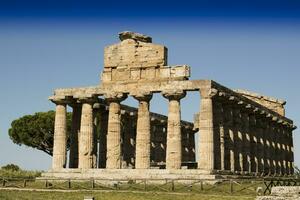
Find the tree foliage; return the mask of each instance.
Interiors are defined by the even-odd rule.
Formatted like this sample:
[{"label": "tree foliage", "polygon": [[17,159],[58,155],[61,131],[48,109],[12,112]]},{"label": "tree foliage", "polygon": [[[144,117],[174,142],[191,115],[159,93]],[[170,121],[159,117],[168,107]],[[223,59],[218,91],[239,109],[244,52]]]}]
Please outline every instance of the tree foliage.
[{"label": "tree foliage", "polygon": [[1,169],[6,170],[19,171],[20,169],[21,168],[17,165],[13,164],[8,164],[6,165],[1,167]]},{"label": "tree foliage", "polygon": [[[47,154],[52,155],[53,147],[54,129],[55,111],[49,111],[47,112],[39,112],[32,115],[26,115],[20,118],[15,120],[11,123],[11,127],[9,130],[9,136],[13,142],[19,145],[24,145],[35,148],[47,153]],[[67,115],[67,138],[68,138],[71,128],[71,115],[69,112]],[[69,139],[67,139],[67,147],[69,146]]]}]

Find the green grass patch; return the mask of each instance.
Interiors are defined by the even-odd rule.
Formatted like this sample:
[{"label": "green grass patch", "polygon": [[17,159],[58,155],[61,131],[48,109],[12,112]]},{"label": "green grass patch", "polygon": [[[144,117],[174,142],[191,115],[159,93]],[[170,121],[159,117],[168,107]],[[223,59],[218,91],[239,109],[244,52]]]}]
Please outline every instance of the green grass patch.
[{"label": "green grass patch", "polygon": [[95,197],[95,200],[141,200],[139,199],[148,200],[183,200],[181,199],[190,200],[247,200],[254,199],[254,196],[236,196],[217,194],[211,195],[213,194],[193,194],[195,193],[187,194],[181,194],[159,193],[151,192],[139,193],[130,191],[122,192],[118,191],[106,192],[97,191],[89,192],[53,192],[55,191],[47,192],[40,192],[32,191],[34,192],[26,191],[6,191],[0,190],[0,199],[7,200],[32,200],[30,199],[39,200],[46,200],[50,199],[61,200],[82,200],[86,196],[91,196]]},{"label": "green grass patch", "polygon": [[19,169],[21,170],[4,169],[0,169],[0,177],[3,178],[11,178],[9,179],[16,178],[25,178],[29,179],[41,176],[42,171],[31,171],[23,170]]}]

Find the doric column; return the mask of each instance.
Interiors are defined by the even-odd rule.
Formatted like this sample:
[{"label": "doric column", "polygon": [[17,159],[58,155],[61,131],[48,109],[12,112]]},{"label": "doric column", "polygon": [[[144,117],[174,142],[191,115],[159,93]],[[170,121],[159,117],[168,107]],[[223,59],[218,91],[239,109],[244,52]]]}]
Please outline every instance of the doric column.
[{"label": "doric column", "polygon": [[223,104],[224,120],[224,130],[225,156],[225,162],[224,164],[225,170],[228,170],[234,173],[234,164],[235,166],[234,159],[234,148],[233,144],[234,140],[233,135],[233,124],[232,107],[228,102],[224,102]]},{"label": "doric column", "polygon": [[216,138],[215,137],[216,146],[220,148],[215,148],[215,165],[216,169],[218,169],[224,171],[225,169],[225,140],[224,123],[224,119],[223,121],[224,116],[223,107],[221,102],[217,101],[215,101],[214,104],[214,114],[213,112],[215,122],[214,125],[214,131]]},{"label": "doric column", "polygon": [[180,91],[176,90],[177,91],[165,91],[163,92],[163,96],[169,100],[169,106],[167,133],[167,140],[166,161],[166,169],[179,169],[181,168],[182,156],[182,151],[181,130],[181,120],[180,99],[184,97],[185,97],[186,93],[184,91]]},{"label": "doric column", "polygon": [[84,169],[86,169],[95,168],[96,158],[94,147],[94,122],[93,109],[93,105],[95,101],[94,99],[90,99],[86,98],[88,99],[83,99],[81,100],[82,104],[81,123],[80,127],[79,144],[79,168]]},{"label": "doric column", "polygon": [[233,114],[234,132],[234,142],[235,152],[236,152],[234,156],[235,160],[235,172],[239,172],[243,173],[243,146],[242,141],[243,143],[243,137],[241,129],[242,128],[241,119],[241,115],[240,108],[237,104],[233,106]]},{"label": "doric column", "polygon": [[276,174],[274,175],[278,176],[282,175],[281,170],[282,165],[281,160],[281,150],[282,152],[281,145],[281,136],[280,129],[277,122],[277,117],[275,117],[272,119],[274,122],[274,126],[275,142],[276,140],[275,145],[276,143],[275,152],[276,169]]},{"label": "doric column", "polygon": [[280,155],[281,161],[281,173],[283,176],[286,175],[286,156],[285,158],[286,154],[286,137],[284,128],[281,122],[279,125],[279,126],[281,138],[280,143],[281,141],[281,157]]},{"label": "doric column", "polygon": [[289,163],[290,167],[290,174],[293,175],[294,173],[294,152],[293,137],[293,129],[294,131],[297,127],[293,125],[292,126],[291,128],[290,126],[288,130],[289,134],[289,140],[290,152],[289,159],[290,165]]},{"label": "doric column", "polygon": [[257,151],[258,163],[258,171],[260,174],[264,174],[264,139],[264,134],[265,124],[263,120],[264,120],[258,110],[256,117],[256,128],[257,142],[258,147]]},{"label": "doric column", "polygon": [[277,165],[276,160],[276,150],[275,152],[276,146],[276,135],[275,130],[276,132],[276,127],[274,127],[274,124],[271,120],[270,127],[270,139],[271,137],[270,142],[270,173],[271,175],[275,175],[276,173],[276,169]]},{"label": "doric column", "polygon": [[213,106],[213,98],[217,93],[218,91],[214,89],[210,88],[205,88],[200,91],[201,97],[200,109],[199,120],[199,133],[200,131],[199,138],[199,159],[198,168],[210,171],[212,171],[215,169],[214,158],[214,151],[215,147],[214,140],[214,127]]},{"label": "doric column", "polygon": [[265,159],[264,171],[265,175],[270,175],[272,170],[271,169],[272,164],[271,163],[271,135],[272,129],[270,124],[268,120],[266,123],[266,126],[264,134],[265,138],[264,152],[264,161]]},{"label": "doric column", "polygon": [[61,169],[65,167],[66,165],[66,142],[67,138],[66,134],[67,130],[66,107],[66,103],[62,101],[52,101],[57,104],[56,105],[55,122],[54,131],[53,152],[52,165],[52,169]]},{"label": "doric column", "polygon": [[251,158],[251,172],[255,174],[258,174],[258,158],[257,151],[258,151],[257,144],[258,146],[257,134],[256,129],[257,131],[256,124],[256,120],[255,115],[252,111],[252,113],[249,113],[249,124],[250,134]]},{"label": "doric column", "polygon": [[152,94],[137,94],[133,97],[136,98],[139,102],[136,132],[136,145],[135,156],[136,154],[135,161],[135,168],[138,169],[146,169],[150,168],[150,156],[151,144],[150,137],[151,139],[150,128],[150,119],[149,102],[152,98]]},{"label": "doric column", "polygon": [[251,106],[249,104],[248,107],[243,107],[241,115],[242,125],[242,132],[244,136],[243,147],[244,145],[243,152],[244,157],[243,162],[243,167],[245,168],[242,170],[250,174],[251,170],[251,139],[249,125],[249,108],[251,108]]},{"label": "doric column", "polygon": [[109,169],[117,169],[121,168],[121,119],[120,106],[120,102],[126,98],[127,96],[122,93],[106,93],[105,97],[109,104],[109,114],[108,121],[107,142],[107,157],[106,168]]},{"label": "doric column", "polygon": [[72,119],[71,132],[69,138],[70,136],[70,142],[69,161],[69,168],[78,168],[78,156],[79,158],[78,146],[79,140],[78,142],[78,137],[80,129],[81,113],[81,104],[77,103],[73,103],[69,105],[73,108]]}]

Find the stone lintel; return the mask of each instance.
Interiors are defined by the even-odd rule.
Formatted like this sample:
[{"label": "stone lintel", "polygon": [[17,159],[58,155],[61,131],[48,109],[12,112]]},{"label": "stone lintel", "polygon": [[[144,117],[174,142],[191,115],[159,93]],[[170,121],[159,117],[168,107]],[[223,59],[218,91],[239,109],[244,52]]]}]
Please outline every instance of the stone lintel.
[{"label": "stone lintel", "polygon": [[266,111],[266,113],[281,119],[293,125],[293,121],[257,103],[233,91],[226,87],[221,85],[214,81],[208,80],[185,80],[183,81],[155,82],[149,82],[146,84],[139,83],[123,84],[107,84],[101,86],[89,87],[77,88],[73,88],[59,89],[55,90],[55,95],[49,98],[50,100],[55,99],[61,99],[67,96],[73,96],[73,98],[80,96],[89,96],[98,95],[100,96],[108,92],[112,91],[116,91],[116,87],[120,91],[129,94],[136,91],[148,91],[153,93],[157,93],[174,88],[181,90],[188,91],[200,91],[204,96],[211,93],[210,89],[212,88],[216,89],[221,96],[225,100],[232,96],[239,100],[244,102],[246,106],[253,110],[253,109],[258,110],[257,109]]},{"label": "stone lintel", "polygon": [[274,102],[272,103],[277,103],[281,105],[285,105],[287,101],[279,99],[276,98],[263,95],[253,92],[247,91],[248,90],[236,89],[238,90],[233,90],[236,92],[243,95],[248,96],[254,97],[259,99],[263,99],[267,101]]}]

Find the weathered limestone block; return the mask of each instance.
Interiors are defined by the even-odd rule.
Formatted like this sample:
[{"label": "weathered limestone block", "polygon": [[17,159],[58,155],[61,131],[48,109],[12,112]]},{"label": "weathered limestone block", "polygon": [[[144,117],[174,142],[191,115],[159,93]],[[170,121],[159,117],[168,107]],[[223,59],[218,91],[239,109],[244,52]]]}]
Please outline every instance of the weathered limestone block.
[{"label": "weathered limestone block", "polygon": [[165,46],[151,43],[152,39],[148,36],[137,33],[130,32],[123,32],[119,35],[121,42],[117,44],[111,45],[105,48],[104,53],[104,69],[101,78],[103,83],[127,82],[131,82],[155,80],[163,81],[172,80],[186,80],[190,75],[190,68],[186,65],[167,66],[167,49]]},{"label": "weathered limestone block", "polygon": [[66,133],[66,104],[63,102],[55,102],[56,104],[55,124],[54,131],[54,140],[52,165],[52,169],[60,169],[65,167],[66,165],[66,138],[67,140]]},{"label": "weathered limestone block", "polygon": [[145,42],[146,43],[150,43],[152,42],[152,38],[149,36],[142,34],[128,31],[124,31],[124,32],[119,33],[119,37],[121,41],[128,39],[133,39],[139,41]]},{"label": "weathered limestone block", "polygon": [[277,187],[273,187],[271,191],[271,195],[269,196],[261,196],[256,198],[256,200],[299,200],[300,198],[300,187],[298,186],[275,186]]},{"label": "weathered limestone block", "polygon": [[185,97],[186,93],[183,91],[177,90],[173,90],[171,91],[165,91],[163,92],[163,96],[168,99],[169,99],[169,110],[168,117],[167,138],[166,163],[166,169],[179,169],[181,168],[182,156],[181,125],[180,121],[181,121],[180,99],[184,97]]},{"label": "weathered limestone block", "polygon": [[150,149],[151,151],[150,143],[151,145],[150,137],[151,139],[150,130],[150,119],[149,102],[152,98],[152,94],[137,94],[134,96],[139,102],[138,115],[137,122],[137,126],[136,131],[137,129],[136,138],[136,155],[135,168],[138,169],[146,169],[150,168]]},{"label": "weathered limestone block", "polygon": [[142,67],[143,68],[152,67],[167,66],[167,48],[164,46],[151,43],[151,40],[145,41],[147,39],[140,39],[143,37],[137,37],[136,35],[124,34],[120,33],[120,37],[122,41],[120,43],[106,47],[104,51],[104,68],[133,68],[138,67],[138,68]]},{"label": "weathered limestone block", "polygon": [[70,143],[69,162],[69,168],[77,168],[78,166],[78,158],[79,154],[78,147],[79,140],[78,142],[78,137],[80,129],[81,115],[81,104],[71,104],[72,108],[73,108],[72,119],[72,124],[70,138]]},{"label": "weathered limestone block", "polygon": [[104,95],[106,99],[109,103],[109,116],[108,120],[107,141],[107,157],[106,168],[109,169],[117,169],[121,168],[121,119],[120,106],[120,102],[126,98],[125,94],[119,93],[108,93]]},{"label": "weathered limestone block", "polygon": [[88,100],[84,100],[82,106],[81,122],[79,140],[79,165],[78,167],[82,169],[86,169],[95,168],[96,161],[96,157],[94,149],[94,137],[93,108],[93,101]]}]

